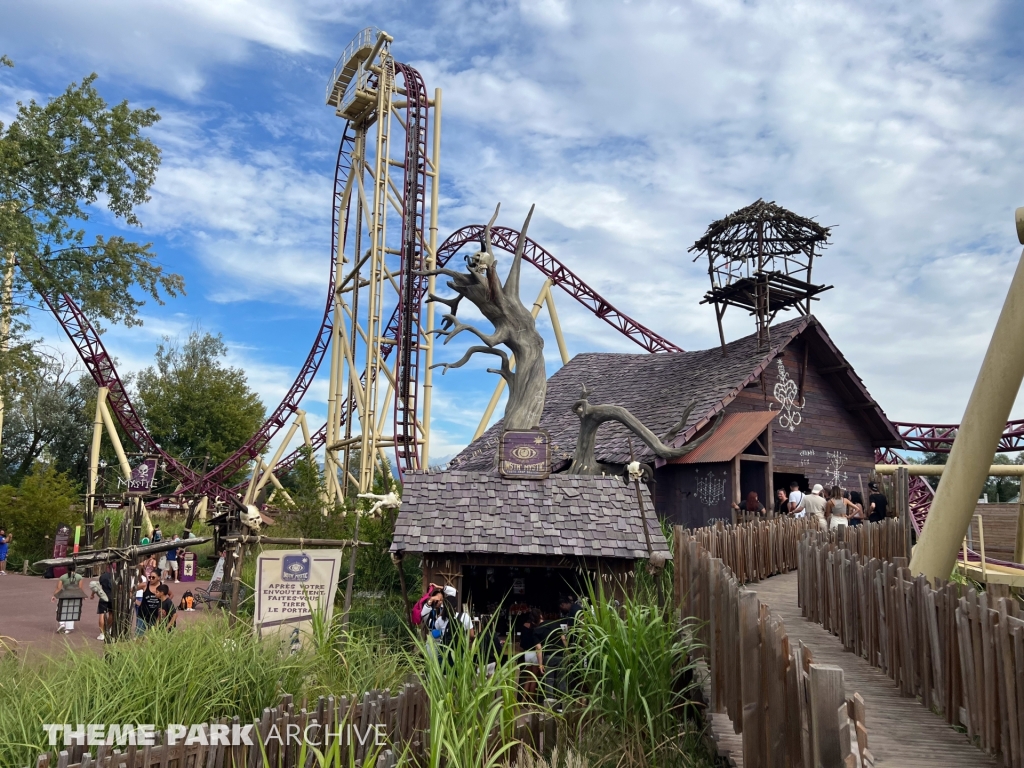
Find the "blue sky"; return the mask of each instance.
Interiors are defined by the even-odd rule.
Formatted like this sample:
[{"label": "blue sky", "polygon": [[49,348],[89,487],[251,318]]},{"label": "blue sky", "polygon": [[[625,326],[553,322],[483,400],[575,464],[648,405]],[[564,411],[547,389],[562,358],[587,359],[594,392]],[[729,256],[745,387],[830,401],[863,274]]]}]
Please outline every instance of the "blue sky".
[{"label": "blue sky", "polygon": [[[0,121],[10,120],[16,99],[45,99],[93,70],[106,100],[156,107],[164,118],[152,133],[165,156],[138,238],[152,241],[163,265],[185,276],[188,296],[144,310],[143,328],[109,328],[105,342],[127,371],[147,365],[161,336],[184,334],[195,324],[224,335],[234,364],[244,367],[270,409],[281,398],[308,351],[323,306],[330,239],[331,178],[342,123],[322,101],[327,77],[340,51],[361,27],[376,25],[394,36],[393,53],[444,92],[440,234],[483,220],[500,200],[503,224],[518,227],[531,202],[538,204],[530,234],[621,309],[689,350],[713,346],[717,337],[712,309],[699,305],[708,277],[685,250],[716,219],[762,196],[836,229],[815,275],[834,286],[815,311],[892,419],[942,422],[959,420],[1018,256],[1012,209],[1024,203],[1024,79],[1020,49],[1024,20],[1013,2],[807,2],[708,0],[701,2],[349,2],[101,0],[85,3],[0,0],[0,51],[15,59],[16,69],[0,71]],[[481,360],[437,380],[433,458],[450,455],[468,441],[494,385]],[[570,351],[631,350],[629,343],[565,298],[557,297]],[[325,415],[326,381],[319,382],[305,404],[314,420]],[[734,312],[726,327],[730,339],[752,331],[750,320]],[[40,316],[38,328],[50,344],[64,345],[52,323]],[[541,280],[531,275],[522,291],[531,303]],[[437,359],[457,359],[454,342]],[[552,340],[549,371],[558,364]]]}]

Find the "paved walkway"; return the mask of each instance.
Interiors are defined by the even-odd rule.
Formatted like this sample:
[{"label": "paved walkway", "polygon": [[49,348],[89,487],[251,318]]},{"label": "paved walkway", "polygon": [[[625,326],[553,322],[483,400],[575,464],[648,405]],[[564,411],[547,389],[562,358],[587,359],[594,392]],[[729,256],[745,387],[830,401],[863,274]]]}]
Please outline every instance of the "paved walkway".
[{"label": "paved walkway", "polygon": [[[965,734],[956,731],[940,717],[925,709],[917,698],[903,698],[894,682],[882,671],[870,666],[866,660],[844,650],[841,641],[818,625],[802,618],[797,602],[797,573],[793,572],[771,578],[761,583],[748,585],[771,610],[783,618],[791,644],[801,641],[812,650],[815,662],[840,666],[843,670],[847,696],[858,691],[865,701],[869,749],[874,756],[876,767],[891,766],[895,768],[939,768],[949,766],[978,768],[998,765],[997,761],[969,743]],[[737,765],[742,765],[740,737],[733,734],[731,723],[723,716],[714,716],[712,727],[721,747],[729,749]]]},{"label": "paved walkway", "polygon": [[[56,581],[34,576],[25,576],[9,572],[6,576],[0,577],[0,641],[24,651],[41,652],[46,655],[60,652],[69,647],[76,648],[94,647],[99,653],[104,644],[97,639],[99,632],[96,600],[85,599],[82,612],[82,621],[76,623],[74,631],[66,635],[57,633],[56,606],[50,599],[56,586]],[[209,582],[168,584],[176,601],[185,591],[197,585],[207,587]],[[179,612],[178,625],[184,626],[205,614],[205,610],[192,613]],[[0,655],[5,649],[0,645]]]}]

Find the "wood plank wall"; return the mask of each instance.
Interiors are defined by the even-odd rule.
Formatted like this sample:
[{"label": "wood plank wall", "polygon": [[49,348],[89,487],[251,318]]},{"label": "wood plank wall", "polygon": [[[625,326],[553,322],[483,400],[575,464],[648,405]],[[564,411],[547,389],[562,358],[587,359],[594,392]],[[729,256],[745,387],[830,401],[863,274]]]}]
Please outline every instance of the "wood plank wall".
[{"label": "wood plank wall", "polygon": [[[862,477],[865,487],[874,468],[874,448],[866,427],[855,411],[850,411],[829,380],[832,374],[820,374],[813,355],[809,355],[804,382],[804,400],[799,412],[801,422],[790,429],[781,412],[771,423],[774,472],[805,474],[811,486],[816,483],[829,487],[838,479],[841,486],[859,491],[858,475]],[[782,381],[777,362],[773,362],[764,373],[765,391],[758,385],[745,388],[726,409],[726,413],[769,409],[780,411],[780,404],[774,395],[776,385]],[[788,379],[798,385],[803,361],[803,342],[796,341],[785,349],[780,357]],[[839,468],[833,469],[834,459],[830,454],[838,454]]]}]

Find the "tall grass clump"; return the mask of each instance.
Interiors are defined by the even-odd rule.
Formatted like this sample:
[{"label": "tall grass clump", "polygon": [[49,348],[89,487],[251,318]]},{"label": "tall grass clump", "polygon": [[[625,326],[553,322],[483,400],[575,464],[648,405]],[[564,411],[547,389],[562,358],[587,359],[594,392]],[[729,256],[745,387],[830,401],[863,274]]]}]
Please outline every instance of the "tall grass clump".
[{"label": "tall grass clump", "polygon": [[408,652],[385,635],[367,629],[352,627],[344,630],[342,612],[336,608],[330,621],[322,609],[313,609],[308,651],[310,666],[308,692],[311,696],[322,695],[358,694],[373,690],[391,689],[396,690],[409,678],[413,670]]},{"label": "tall grass clump", "polygon": [[[428,768],[494,768],[509,764],[516,746],[515,727],[517,714],[516,657],[501,654],[493,664],[493,672],[488,674],[489,653],[483,642],[471,642],[464,632],[455,632],[450,646],[441,646],[433,641],[416,638],[416,652],[412,656],[419,669],[419,677],[430,703],[430,727],[427,761]],[[483,636],[489,636],[491,627],[485,627]]]},{"label": "tall grass clump", "polygon": [[101,657],[93,649],[70,650],[44,662],[28,664],[9,652],[0,661],[0,766],[34,765],[38,755],[49,750],[43,723],[147,723],[161,729],[169,723],[204,723],[223,716],[238,715],[244,723],[258,719],[264,707],[276,705],[284,693],[300,694],[308,672],[308,660],[299,655],[291,656],[277,644],[258,641],[247,626],[239,625],[230,630],[225,619],[212,618],[176,632],[151,631],[137,641],[108,645]]},{"label": "tall grass clump", "polygon": [[671,619],[656,604],[628,598],[622,607],[613,603],[600,591],[591,594],[591,608],[580,613],[571,630],[567,669],[570,691],[567,710],[580,714],[575,739],[577,749],[586,755],[595,768],[606,766],[621,768],[663,768],[699,764],[695,739],[687,735],[686,718],[694,689],[691,633]]}]

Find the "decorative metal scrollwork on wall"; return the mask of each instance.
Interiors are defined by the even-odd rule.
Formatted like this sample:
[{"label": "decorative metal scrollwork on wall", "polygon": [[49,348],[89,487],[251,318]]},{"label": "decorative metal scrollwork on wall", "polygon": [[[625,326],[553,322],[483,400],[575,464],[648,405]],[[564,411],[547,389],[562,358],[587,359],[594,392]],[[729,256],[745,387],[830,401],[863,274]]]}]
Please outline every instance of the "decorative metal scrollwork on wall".
[{"label": "decorative metal scrollwork on wall", "polygon": [[[801,411],[806,401],[805,397],[798,405],[796,401],[799,394],[797,384],[789,376],[780,357],[777,361],[779,376],[779,381],[774,385],[773,393],[780,406],[779,424],[783,429],[787,429],[792,432],[802,421]],[[770,404],[768,408],[773,409],[774,404]]]}]

